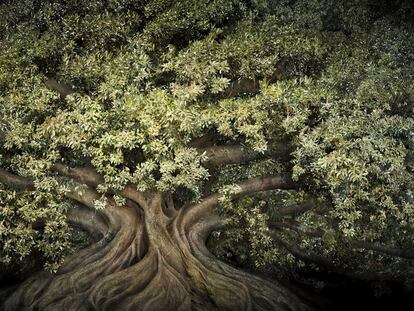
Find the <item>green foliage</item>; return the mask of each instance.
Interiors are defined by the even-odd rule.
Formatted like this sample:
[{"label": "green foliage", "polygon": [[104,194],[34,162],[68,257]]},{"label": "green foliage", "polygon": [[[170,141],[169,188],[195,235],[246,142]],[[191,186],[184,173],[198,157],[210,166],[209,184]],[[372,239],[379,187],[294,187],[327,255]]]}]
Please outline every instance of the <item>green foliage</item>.
[{"label": "green foliage", "polygon": [[70,231],[65,214],[71,205],[61,200],[62,198],[52,196],[46,192],[35,192],[22,194],[4,189],[0,189],[0,202],[1,206],[0,213],[0,239],[3,243],[0,253],[1,264],[10,264],[13,260],[22,261],[33,252],[41,254],[44,258],[44,262],[45,268],[51,271],[56,271],[66,255],[71,251],[70,236]]},{"label": "green foliage", "polygon": [[[215,253],[220,252],[220,248],[226,247],[230,249],[234,248],[232,243],[244,245],[233,250],[239,258],[242,263],[251,265],[257,269],[262,269],[267,266],[274,265],[281,255],[279,250],[275,248],[268,225],[269,219],[269,214],[266,210],[267,203],[259,194],[252,198],[247,198],[239,199],[235,201],[231,199],[231,194],[236,194],[239,190],[237,185],[229,185],[220,189],[221,196],[219,201],[221,211],[231,218],[230,225],[236,228],[229,231],[220,232],[220,231],[215,232],[216,239],[225,234],[225,245],[213,245]],[[286,264],[286,259],[282,261]]]},{"label": "green foliage", "polygon": [[[329,202],[327,210],[311,209],[299,215],[278,216],[277,207],[302,202],[303,194],[277,192],[265,198],[258,196],[234,201],[223,199],[221,210],[231,217],[237,228],[225,235],[235,243],[227,242],[248,262],[262,269],[279,264],[277,269],[302,267],[302,263],[273,241],[268,222],[284,219],[300,224],[301,229],[322,232],[321,236],[298,235],[296,231],[282,230],[280,237],[316,255],[327,256],[349,267],[361,268],[358,261],[366,263],[367,269],[380,270],[387,266],[404,271],[410,262],[371,252],[358,252],[349,247],[353,238],[405,248],[413,248],[414,218],[414,85],[413,81],[414,53],[413,10],[408,1],[277,1],[197,1],[138,1],[126,0],[76,1],[26,1],[8,1],[0,6],[0,163],[2,168],[35,179],[35,191],[18,193],[1,187],[0,230],[2,262],[25,258],[35,250],[43,254],[50,270],[55,270],[69,249],[69,228],[63,216],[69,207],[60,196],[69,185],[52,170],[53,163],[62,162],[68,166],[93,165],[106,181],[99,188],[103,198],[95,202],[98,209],[105,207],[105,194],[120,191],[127,183],[134,183],[140,191],[186,192],[192,202],[200,199],[203,186],[212,173],[205,164],[206,156],[188,145],[190,141],[207,133],[215,133],[220,144],[242,144],[246,149],[262,153],[276,149],[277,142],[290,140],[294,152],[290,163],[280,163],[272,159],[247,165],[234,165],[220,171],[215,189],[251,177],[289,171],[305,191],[318,202]],[[238,82],[254,81],[257,89],[226,97],[225,93]],[[54,80],[71,85],[73,93],[64,98],[47,85]],[[41,231],[32,227],[40,219],[44,223]],[[122,207],[125,199],[116,194],[115,201]]]}]

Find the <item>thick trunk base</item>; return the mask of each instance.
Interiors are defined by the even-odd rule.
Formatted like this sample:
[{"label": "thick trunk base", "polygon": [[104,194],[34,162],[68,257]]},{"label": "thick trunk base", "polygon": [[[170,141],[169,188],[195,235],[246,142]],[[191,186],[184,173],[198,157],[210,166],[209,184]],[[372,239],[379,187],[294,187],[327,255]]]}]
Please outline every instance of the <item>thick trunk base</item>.
[{"label": "thick trunk base", "polygon": [[154,199],[149,209],[144,212],[132,203],[123,208],[109,207],[104,210],[101,215],[83,210],[79,214],[73,213],[71,220],[102,236],[98,242],[67,259],[65,263],[55,275],[42,272],[25,281],[8,298],[0,309],[5,311],[24,310],[148,310],[154,311],[175,310],[308,310],[312,309],[293,293],[280,284],[268,281],[232,267],[216,259],[205,246],[206,237],[216,227],[222,225],[222,221],[210,211],[197,210],[188,212],[182,210],[167,213],[160,199]]}]

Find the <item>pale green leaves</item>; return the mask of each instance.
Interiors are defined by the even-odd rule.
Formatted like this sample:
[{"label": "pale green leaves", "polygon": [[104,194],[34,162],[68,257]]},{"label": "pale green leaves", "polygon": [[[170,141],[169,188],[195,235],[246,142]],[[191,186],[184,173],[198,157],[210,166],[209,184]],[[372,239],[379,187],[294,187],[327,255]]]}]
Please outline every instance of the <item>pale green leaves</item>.
[{"label": "pale green leaves", "polygon": [[[71,245],[69,241],[69,227],[67,223],[65,214],[71,206],[60,198],[45,192],[38,191],[30,193],[17,193],[1,187],[0,192],[0,238],[2,242],[0,249],[0,262],[3,264],[9,264],[12,259],[20,261],[24,261],[37,250],[46,259],[44,267],[50,271],[56,271],[57,267],[62,263],[64,257],[71,249]],[[40,226],[44,229],[39,230]]]},{"label": "pale green leaves", "polygon": [[[94,201],[94,208],[98,210],[104,210],[108,203],[107,202],[107,198],[104,196],[102,196],[102,197]],[[118,199],[117,201],[119,201]]]},{"label": "pale green leaves", "polygon": [[231,233],[231,238],[240,241],[247,239],[249,247],[249,254],[254,260],[255,266],[259,268],[263,266],[271,264],[277,257],[277,251],[273,246],[273,241],[270,235],[270,231],[268,225],[269,216],[262,210],[266,203],[265,201],[260,201],[256,202],[252,199],[248,198],[233,200],[232,197],[241,191],[241,187],[235,184],[222,187],[219,191],[221,195],[219,199],[220,205],[218,208],[221,213],[230,219],[231,224],[240,230],[237,229]]},{"label": "pale green leaves", "polygon": [[205,155],[200,155],[196,149],[184,148],[176,151],[173,161],[160,161],[160,172],[162,176],[159,181],[156,182],[157,189],[164,192],[170,191],[170,192],[174,191],[177,187],[183,187],[192,191],[196,196],[196,197],[200,195],[199,190],[200,183],[209,177],[208,171],[201,165],[206,159]]}]

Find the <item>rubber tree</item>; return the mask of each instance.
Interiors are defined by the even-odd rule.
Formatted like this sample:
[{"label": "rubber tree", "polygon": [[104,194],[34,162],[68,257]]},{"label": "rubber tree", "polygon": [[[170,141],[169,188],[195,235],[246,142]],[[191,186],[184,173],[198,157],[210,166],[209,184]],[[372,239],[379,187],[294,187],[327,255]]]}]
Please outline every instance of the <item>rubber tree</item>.
[{"label": "rubber tree", "polygon": [[[237,245],[243,242],[258,265],[301,267],[305,263],[352,277],[374,280],[412,281],[414,212],[413,189],[413,85],[414,43],[409,3],[373,6],[371,2],[291,1],[86,1],[28,1],[1,4],[0,65],[0,214],[1,264],[22,261],[37,253],[47,268],[1,294],[3,310],[311,310],[311,296],[277,281],[235,267],[213,254],[206,244],[212,233],[225,235],[237,254]],[[71,254],[71,226],[86,231],[94,242]]]}]

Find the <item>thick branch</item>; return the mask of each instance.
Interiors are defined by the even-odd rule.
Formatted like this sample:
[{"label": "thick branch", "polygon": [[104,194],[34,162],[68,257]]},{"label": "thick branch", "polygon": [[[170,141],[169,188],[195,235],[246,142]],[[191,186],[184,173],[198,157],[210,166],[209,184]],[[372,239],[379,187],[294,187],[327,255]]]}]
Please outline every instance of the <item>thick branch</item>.
[{"label": "thick branch", "polygon": [[144,194],[141,192],[137,190],[135,185],[129,184],[121,191],[121,195],[133,201],[139,205],[143,208],[147,208],[148,204],[147,200]]},{"label": "thick branch", "polygon": [[[55,164],[54,169],[63,176],[70,177],[90,186],[96,187],[99,184],[103,182],[103,178],[91,168],[68,168],[61,164]],[[23,177],[10,173],[0,167],[0,182],[8,186],[18,190],[34,190],[34,184],[32,179],[27,177]],[[92,208],[94,207],[94,201],[99,199],[99,195],[94,190],[87,188],[77,187],[82,190],[79,190],[75,187],[64,195],[82,204]],[[143,194],[134,189],[133,185],[129,185],[120,193],[125,196],[125,197],[145,206],[146,200]]]},{"label": "thick branch", "polygon": [[205,148],[205,147],[213,145],[219,139],[220,135],[214,130],[208,130],[207,133],[199,137],[197,137],[191,140],[188,144],[189,147],[200,148]]},{"label": "thick branch", "polygon": [[234,197],[237,197],[250,194],[261,191],[265,191],[275,189],[298,189],[298,185],[292,180],[290,175],[286,174],[280,174],[280,175],[252,178],[238,184],[239,189],[234,195]]},{"label": "thick branch", "polygon": [[[68,177],[73,178],[92,187],[95,187],[100,184],[104,184],[104,178],[99,174],[91,167],[82,167],[70,168],[58,163],[54,165],[54,168],[60,175]],[[125,197],[137,203],[142,207],[147,206],[147,202],[145,197],[143,193],[139,192],[134,186],[135,185],[130,184],[123,189],[120,194]]]},{"label": "thick branch", "polygon": [[242,78],[238,80],[231,82],[230,86],[221,94],[220,98],[222,99],[226,98],[235,97],[241,94],[254,94],[258,93],[260,89],[259,86],[259,81],[255,79],[246,78]]},{"label": "thick branch", "polygon": [[204,148],[199,149],[200,154],[201,153],[205,152],[208,159],[207,164],[216,166],[232,164],[242,164],[247,163],[251,161],[272,158],[279,160],[287,161],[291,150],[288,144],[281,142],[274,148],[264,153],[255,152],[244,147],[239,145],[223,146],[215,146]]},{"label": "thick branch", "polygon": [[324,233],[324,231],[320,229],[313,230],[309,230],[302,228],[300,228],[297,224],[297,222],[290,220],[285,220],[283,221],[269,221],[269,227],[272,228],[276,228],[280,229],[284,228],[292,230],[298,233],[298,234],[305,235],[311,237],[322,237]]},{"label": "thick branch", "polygon": [[99,174],[92,168],[87,166],[83,167],[70,168],[60,163],[55,163],[53,168],[56,172],[63,176],[69,177],[87,185],[95,187],[100,184],[104,184],[104,178]]},{"label": "thick branch", "polygon": [[[230,197],[235,198],[261,191],[264,191],[274,189],[298,189],[297,184],[293,182],[289,175],[280,174],[280,175],[265,177],[252,178],[238,184],[237,190]],[[219,203],[219,200],[222,195],[218,193],[214,193],[204,199],[199,203],[180,210],[180,214],[176,221],[182,225],[185,228],[207,219],[213,217],[215,213],[213,208]],[[207,234],[213,230],[217,229],[215,224],[219,222],[221,227],[225,222],[222,221],[218,222],[212,222],[212,225],[205,224],[203,231]]]},{"label": "thick branch", "polygon": [[329,260],[323,257],[316,255],[307,253],[296,246],[292,245],[281,239],[275,234],[272,234],[273,240],[284,247],[288,251],[293,255],[298,258],[304,261],[313,263],[330,271],[341,274],[348,277],[352,279],[359,279],[371,281],[392,281],[401,282],[401,279],[407,278],[407,275],[401,275],[388,273],[367,271],[360,272],[358,271],[352,271],[347,268],[334,264]]},{"label": "thick branch", "polygon": [[[246,180],[236,185],[237,190],[232,194],[232,198],[235,198],[251,194],[257,192],[270,190],[275,189],[297,189],[298,185],[294,182],[289,175],[279,175],[264,177],[259,177]],[[216,193],[210,196],[203,200],[200,204],[202,205],[209,206],[216,205],[221,195]]]},{"label": "thick branch", "polygon": [[65,195],[66,197],[74,200],[90,208],[94,208],[95,206],[95,201],[99,199],[100,197],[98,193],[88,187],[82,188],[81,185],[76,186],[78,187],[73,187],[70,191],[66,192]]},{"label": "thick branch", "polygon": [[[414,258],[414,250],[410,249],[403,249],[391,246],[368,242],[361,240],[354,240],[349,242],[351,248],[356,249],[364,249],[385,254],[392,256],[413,260]],[[311,237],[322,237],[325,233],[322,229],[312,230],[307,230],[299,226],[299,224],[293,221],[287,222],[285,221],[281,222],[273,221],[269,222],[269,226],[273,228],[286,228],[294,231],[301,235],[305,235]]]},{"label": "thick branch", "polygon": [[[23,177],[10,173],[5,170],[0,168],[0,182],[5,184],[10,187],[20,190],[34,190],[34,184],[32,179],[27,177]],[[64,194],[65,196],[74,200],[86,206],[93,208],[94,206],[94,201],[98,199],[99,195],[94,191],[88,188],[83,188],[74,186],[74,187]]]},{"label": "thick branch", "polygon": [[103,217],[98,211],[88,208],[81,206],[69,210],[67,217],[69,222],[84,229],[88,231],[95,240],[98,240],[104,236],[109,229],[109,227],[107,223]]},{"label": "thick branch", "polygon": [[66,96],[71,94],[75,92],[74,91],[73,88],[69,85],[65,83],[59,82],[53,78],[48,78],[45,83],[47,88],[48,88],[51,90],[58,92],[62,98],[66,97]]},{"label": "thick branch", "polygon": [[0,168],[0,183],[2,183],[12,188],[19,190],[33,190],[34,188],[34,184],[31,178],[23,177],[10,173],[4,169]]},{"label": "thick branch", "polygon": [[320,207],[316,205],[315,202],[311,201],[307,201],[302,203],[285,207],[277,210],[278,215],[283,216],[287,216],[300,214],[315,208],[316,208]]}]

